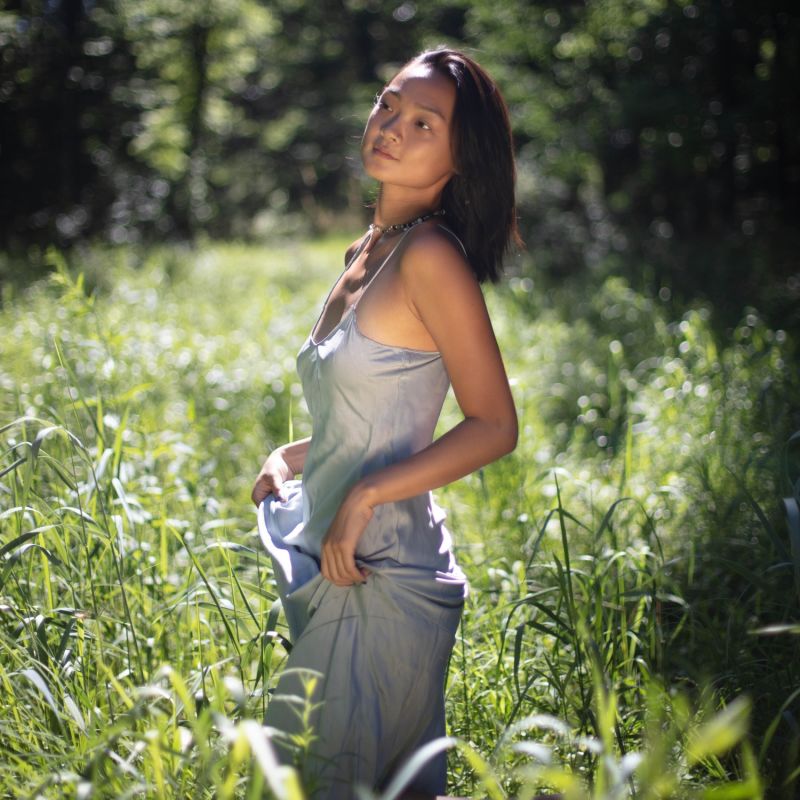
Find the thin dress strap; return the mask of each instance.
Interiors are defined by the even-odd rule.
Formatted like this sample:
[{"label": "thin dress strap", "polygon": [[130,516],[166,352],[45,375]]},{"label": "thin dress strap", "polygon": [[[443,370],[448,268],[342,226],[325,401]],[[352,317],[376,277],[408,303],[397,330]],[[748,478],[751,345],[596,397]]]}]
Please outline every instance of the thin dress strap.
[{"label": "thin dress strap", "polygon": [[321,338],[317,338],[317,329],[327,307],[331,296],[347,270],[362,253],[370,239],[368,235],[359,246],[329,291],[309,337],[311,344],[315,346],[320,344],[330,336],[354,310],[366,291],[385,265],[392,257],[411,229],[405,231],[392,249],[374,272],[366,284],[362,286],[355,301],[345,309],[339,322],[335,325]]},{"label": "thin dress strap", "polygon": [[459,246],[463,253],[465,257],[469,262],[469,258],[465,247],[461,240],[451,229],[446,226],[442,224],[438,224],[438,227],[450,235],[456,242]]},{"label": "thin dress strap", "polygon": [[358,297],[356,299],[351,305],[348,310],[355,308],[359,302],[383,268],[394,255],[411,229],[411,227],[403,232],[401,236],[393,248],[387,255],[369,279],[366,284],[361,287]]}]

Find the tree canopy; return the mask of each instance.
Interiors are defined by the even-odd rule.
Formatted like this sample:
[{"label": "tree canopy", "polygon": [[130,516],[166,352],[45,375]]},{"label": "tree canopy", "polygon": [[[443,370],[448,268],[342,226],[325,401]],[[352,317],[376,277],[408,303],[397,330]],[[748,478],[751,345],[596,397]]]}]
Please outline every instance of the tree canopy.
[{"label": "tree canopy", "polygon": [[738,310],[749,301],[765,304],[789,327],[799,326],[800,277],[794,258],[800,197],[800,10],[789,0],[738,3],[731,0],[529,0],[433,0],[424,3],[372,0],[200,0],[51,0],[6,4],[0,15],[0,184],[0,245],[13,252],[53,243],[64,248],[88,238],[133,242],[193,237],[250,238],[289,228],[302,218],[313,231],[361,214],[369,191],[360,174],[356,146],[372,97],[392,71],[420,49],[443,42],[467,49],[496,76],[510,104],[518,152],[520,216],[530,255],[517,269],[536,268],[556,277],[611,267],[678,297],[706,296]]}]

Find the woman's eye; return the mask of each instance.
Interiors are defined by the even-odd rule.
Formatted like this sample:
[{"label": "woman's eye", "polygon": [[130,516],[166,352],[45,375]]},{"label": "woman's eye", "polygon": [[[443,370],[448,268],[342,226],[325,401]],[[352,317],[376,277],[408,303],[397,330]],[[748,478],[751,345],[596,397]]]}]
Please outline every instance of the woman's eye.
[{"label": "woman's eye", "polygon": [[427,122],[423,120],[418,120],[417,125],[421,128],[425,130],[431,130],[431,129]]},{"label": "woman's eye", "polygon": [[376,96],[375,105],[379,108],[384,109],[388,109],[389,107],[385,101],[382,96]]}]

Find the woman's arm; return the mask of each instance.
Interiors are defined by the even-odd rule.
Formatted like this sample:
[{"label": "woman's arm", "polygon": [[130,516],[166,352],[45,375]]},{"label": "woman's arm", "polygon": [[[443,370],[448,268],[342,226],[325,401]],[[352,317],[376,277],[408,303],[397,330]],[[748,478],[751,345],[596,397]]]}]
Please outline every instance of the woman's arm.
[{"label": "woman's arm", "polygon": [[305,460],[311,437],[283,445],[274,450],[264,462],[255,483],[251,496],[254,503],[258,506],[267,495],[271,493],[281,500],[286,500],[281,490],[284,482],[303,472]]},{"label": "woman's arm", "polygon": [[418,453],[364,477],[349,491],[323,541],[322,571],[326,578],[340,585],[347,585],[364,579],[354,562],[355,547],[376,505],[405,499],[442,486],[468,474],[513,450],[518,439],[517,416],[503,363],[480,288],[463,256],[444,235],[434,230],[416,238],[404,254],[400,269],[406,300],[411,310],[426,328],[441,354],[464,419],[448,432]]}]

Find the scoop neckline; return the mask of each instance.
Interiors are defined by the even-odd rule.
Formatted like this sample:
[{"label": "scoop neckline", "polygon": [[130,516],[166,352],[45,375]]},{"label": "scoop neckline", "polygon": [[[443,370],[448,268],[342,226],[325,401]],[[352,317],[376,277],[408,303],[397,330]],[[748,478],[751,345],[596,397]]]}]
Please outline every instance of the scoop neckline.
[{"label": "scoop neckline", "polygon": [[410,233],[410,229],[404,231],[390,251],[386,255],[364,285],[360,289],[357,297],[344,311],[341,318],[330,330],[326,335],[317,341],[314,340],[314,335],[324,315],[333,292],[341,282],[344,275],[347,271],[363,252],[370,240],[369,231],[353,255],[348,261],[338,277],[331,287],[323,303],[317,318],[310,331],[309,338],[313,345],[318,346],[326,341],[343,323],[358,304],[387,264],[395,254],[406,237]]},{"label": "scoop neckline", "polygon": [[[405,237],[411,232],[413,227],[404,231],[393,248],[387,255],[362,289],[355,301],[346,308],[341,318],[322,339],[315,341],[314,334],[324,313],[333,292],[340,282],[345,273],[360,255],[369,240],[370,236],[366,235],[331,287],[318,315],[308,335],[307,342],[315,349],[320,347],[332,337],[342,327],[349,317],[353,316],[356,332],[361,338],[377,346],[395,350],[428,355],[435,355],[441,357],[441,352],[437,350],[428,350],[384,343],[369,336],[362,331],[357,319],[356,309],[358,304],[371,285],[400,246]],[[438,222],[437,226],[456,238],[459,245],[466,256],[466,251],[460,240],[444,225]]]},{"label": "scoop neckline", "polygon": [[425,356],[442,358],[440,350],[428,350],[420,348],[416,348],[382,342],[368,335],[362,330],[357,318],[355,311],[355,306],[353,303],[346,311],[339,323],[322,339],[318,341],[314,340],[311,333],[307,338],[307,344],[316,350],[327,342],[338,330],[342,328],[349,318],[352,318],[354,328],[357,335],[363,340],[374,346],[386,349],[411,353]]}]

